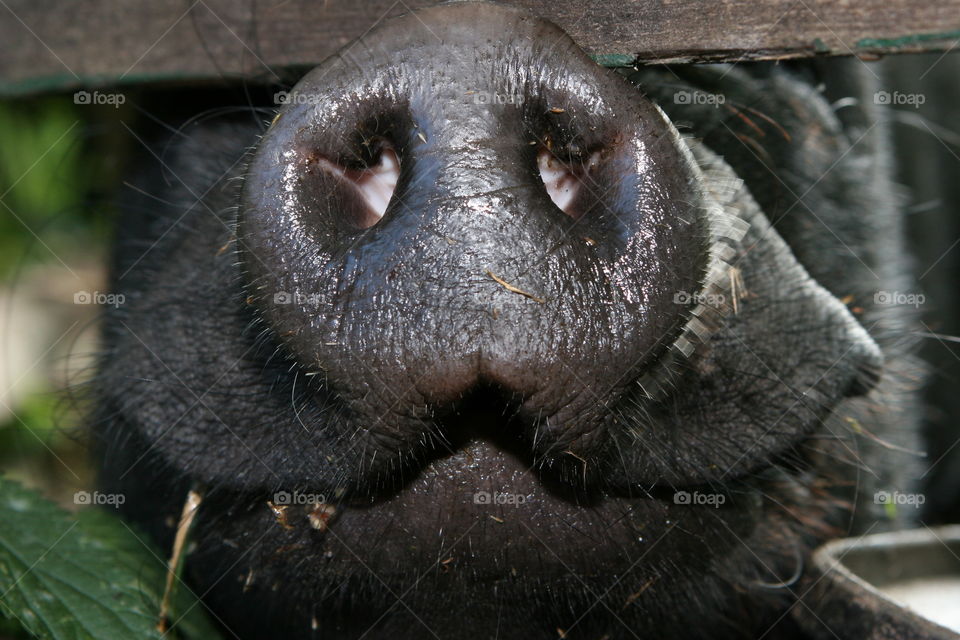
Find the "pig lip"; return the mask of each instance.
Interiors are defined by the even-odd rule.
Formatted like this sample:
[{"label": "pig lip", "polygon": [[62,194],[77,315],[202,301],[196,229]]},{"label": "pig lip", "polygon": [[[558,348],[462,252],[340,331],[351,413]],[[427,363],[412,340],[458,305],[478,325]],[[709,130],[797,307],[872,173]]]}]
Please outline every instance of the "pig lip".
[{"label": "pig lip", "polygon": [[[698,508],[676,503],[677,487],[658,487],[613,493],[598,489],[585,491],[552,479],[550,475],[534,469],[521,444],[510,447],[511,437],[490,438],[489,430],[483,435],[471,434],[455,451],[434,457],[391,494],[368,498],[355,497],[340,504],[323,543],[325,551],[351,565],[352,550],[363,549],[364,565],[389,573],[390,567],[419,566],[425,571],[433,562],[445,562],[444,570],[455,565],[492,579],[525,573],[541,576],[593,575],[597,570],[616,570],[634,563],[685,519],[685,509]],[[686,492],[716,493],[717,487],[683,487]],[[510,421],[495,423],[501,434]],[[725,498],[729,512],[733,500]]]},{"label": "pig lip", "polygon": [[390,497],[365,505],[354,503],[343,505],[329,531],[344,546],[367,549],[366,563],[372,567],[417,566],[432,558],[441,562],[450,557],[478,572],[501,575],[514,571],[530,571],[542,576],[545,568],[565,575],[568,571],[589,572],[600,566],[624,566],[642,553],[645,540],[654,534],[646,524],[669,521],[670,504],[662,500],[626,500],[595,495],[572,495],[541,481],[523,460],[485,440],[475,439],[457,452],[430,462],[415,478]]}]

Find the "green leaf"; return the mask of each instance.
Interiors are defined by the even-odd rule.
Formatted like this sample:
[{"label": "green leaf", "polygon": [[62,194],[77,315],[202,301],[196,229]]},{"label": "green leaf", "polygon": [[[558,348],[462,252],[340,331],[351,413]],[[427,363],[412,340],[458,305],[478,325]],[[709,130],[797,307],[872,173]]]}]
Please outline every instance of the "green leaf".
[{"label": "green leaf", "polygon": [[54,640],[118,640],[171,638],[209,640],[219,637],[206,617],[202,606],[182,583],[174,594],[171,619],[172,629],[164,636],[156,630],[166,571],[164,556],[117,516],[101,508],[89,508],[74,516],[14,482],[0,478],[0,611],[37,637]]}]

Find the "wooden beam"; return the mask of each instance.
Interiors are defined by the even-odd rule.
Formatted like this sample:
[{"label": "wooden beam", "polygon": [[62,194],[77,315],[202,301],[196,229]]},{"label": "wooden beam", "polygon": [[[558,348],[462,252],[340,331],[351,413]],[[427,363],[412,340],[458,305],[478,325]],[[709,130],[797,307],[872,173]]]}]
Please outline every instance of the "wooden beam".
[{"label": "wooden beam", "polygon": [[[0,95],[18,95],[75,88],[155,82],[206,82],[223,77],[258,82],[280,81],[289,77],[290,70],[311,67],[382,20],[426,5],[437,4],[437,0],[154,0],[146,3],[127,0],[86,0],[78,3],[59,0],[3,0],[0,11]],[[610,0],[514,0],[503,3],[521,6],[560,25],[602,63],[614,66],[663,62],[691,62],[791,58],[821,55],[856,55],[871,57],[888,53],[949,50],[960,44],[960,0]]]}]

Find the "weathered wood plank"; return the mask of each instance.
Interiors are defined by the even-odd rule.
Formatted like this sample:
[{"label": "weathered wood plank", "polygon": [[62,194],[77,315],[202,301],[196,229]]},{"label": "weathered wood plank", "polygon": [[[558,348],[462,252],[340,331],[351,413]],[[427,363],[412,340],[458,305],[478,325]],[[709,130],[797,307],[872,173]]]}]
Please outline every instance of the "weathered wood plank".
[{"label": "weathered wood plank", "polygon": [[[0,9],[0,96],[110,84],[198,81],[224,77],[244,78],[254,82],[275,79],[291,68],[312,66],[385,18],[434,3],[438,0],[276,0],[255,2],[228,0],[155,0],[147,3],[128,0],[92,0],[71,3],[60,0],[5,0]],[[559,24],[602,62],[611,66],[670,61],[710,61],[799,57],[818,55],[873,55],[900,52],[950,50],[960,42],[960,0],[598,0],[512,0],[504,3],[522,6]]]}]

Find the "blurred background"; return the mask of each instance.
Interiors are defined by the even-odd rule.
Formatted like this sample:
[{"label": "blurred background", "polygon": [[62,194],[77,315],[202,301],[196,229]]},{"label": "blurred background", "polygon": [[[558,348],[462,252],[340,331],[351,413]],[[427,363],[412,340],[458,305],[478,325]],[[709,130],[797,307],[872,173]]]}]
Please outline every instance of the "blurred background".
[{"label": "blurred background", "polygon": [[[138,158],[150,153],[138,133],[206,110],[213,105],[244,105],[250,98],[243,87],[233,89],[171,92],[158,89],[123,90],[122,99],[103,102],[77,99],[75,94],[0,102],[0,471],[73,509],[73,492],[92,486],[93,476],[85,458],[83,433],[84,387],[96,358],[101,303],[109,303],[105,274],[116,196],[124,187],[123,174]],[[896,151],[898,179],[907,189],[906,223],[919,290],[924,293],[919,354],[931,367],[924,420],[928,457],[922,480],[927,495],[925,523],[960,522],[960,333],[960,71],[960,54],[899,55],[869,65],[880,74],[888,91],[923,98],[889,104]]]},{"label": "blurred background", "polygon": [[89,371],[96,350],[98,305],[73,303],[75,292],[103,290],[105,255],[112,215],[107,194],[116,188],[118,159],[124,143],[110,134],[113,128],[91,109],[81,110],[69,95],[0,103],[0,329],[0,464],[6,475],[38,488],[61,503],[72,504],[72,492],[92,482],[82,444],[81,409],[70,389]]}]

